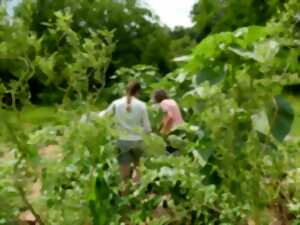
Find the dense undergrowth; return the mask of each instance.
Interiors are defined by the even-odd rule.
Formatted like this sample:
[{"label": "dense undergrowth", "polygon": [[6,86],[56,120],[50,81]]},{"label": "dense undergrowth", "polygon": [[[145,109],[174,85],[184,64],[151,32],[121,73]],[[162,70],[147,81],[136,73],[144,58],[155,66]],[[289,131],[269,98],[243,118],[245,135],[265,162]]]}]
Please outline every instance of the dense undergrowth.
[{"label": "dense undergrowth", "polygon": [[[234,32],[226,32],[208,36],[195,49],[191,59],[185,66],[163,77],[153,68],[146,65],[119,69],[106,86],[105,74],[113,46],[110,33],[92,32],[87,39],[79,39],[68,25],[72,15],[56,14],[57,22],[49,26],[49,32],[55,40],[63,31],[67,48],[51,55],[41,51],[43,41],[21,29],[25,42],[21,59],[27,63],[19,69],[21,76],[7,84],[1,86],[1,95],[12,95],[12,106],[1,112],[1,120],[0,207],[0,224],[17,224],[20,213],[29,210],[41,224],[77,225],[82,224],[104,225],[111,224],[207,224],[270,224],[275,221],[285,224],[300,224],[299,168],[300,162],[299,151],[300,143],[298,137],[288,136],[296,114],[283,94],[285,85],[299,84],[300,6],[297,0],[290,0],[283,11],[264,26],[252,26],[238,29]],[[181,104],[186,124],[170,137],[170,143],[181,150],[179,156],[165,155],[163,138],[155,134],[145,136],[146,150],[141,165],[143,177],[138,185],[131,184],[128,195],[119,195],[123,188],[119,177],[114,140],[117,133],[111,120],[98,118],[90,112],[84,123],[80,118],[82,114],[96,110],[94,105],[96,100],[104,104],[119,95],[129,77],[141,80],[144,92],[143,100],[149,100],[150,93],[157,88],[165,88]],[[20,103],[26,106],[30,98],[27,85],[34,71],[39,70],[47,77],[46,82],[55,86],[52,70],[58,64],[62,69],[64,78],[70,86],[60,88],[64,94],[63,103],[50,114],[47,122],[42,125],[21,123],[25,114],[15,108]],[[155,132],[160,115],[149,101],[149,112]],[[7,56],[12,42],[8,41],[1,45],[0,52],[2,57]],[[62,65],[58,58],[67,51],[74,58]],[[97,85],[91,87],[88,79],[82,75],[92,67],[95,73],[89,74]],[[28,48],[34,52],[28,56]],[[11,109],[16,116],[10,117]],[[36,185],[38,190],[32,190]]]}]

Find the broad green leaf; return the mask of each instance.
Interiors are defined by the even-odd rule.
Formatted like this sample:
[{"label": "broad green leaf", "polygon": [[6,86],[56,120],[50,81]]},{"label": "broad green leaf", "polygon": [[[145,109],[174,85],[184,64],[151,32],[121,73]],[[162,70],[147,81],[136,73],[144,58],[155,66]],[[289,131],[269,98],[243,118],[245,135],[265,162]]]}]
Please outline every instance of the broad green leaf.
[{"label": "broad green leaf", "polygon": [[279,49],[279,43],[273,40],[266,40],[268,41],[261,42],[255,45],[255,59],[260,62],[263,63],[271,61],[276,55],[278,53]]},{"label": "broad green leaf", "polygon": [[256,58],[255,53],[250,51],[246,51],[240,48],[236,47],[229,47],[228,49],[234,53],[244,58],[249,59],[253,59],[255,60]]},{"label": "broad green leaf", "polygon": [[231,44],[233,39],[232,38],[232,33],[230,32],[226,32],[222,33],[209,36],[201,42],[195,51],[196,57],[199,56],[206,58],[216,57],[219,52],[219,45],[222,44]]},{"label": "broad green leaf", "polygon": [[233,33],[237,40],[236,40],[240,47],[245,48],[246,48],[256,42],[263,39],[267,36],[268,32],[266,28],[261,26],[250,26],[248,27],[240,28]]},{"label": "broad green leaf", "polygon": [[186,145],[186,141],[185,141],[180,137],[176,135],[170,135],[168,138],[168,140],[170,144],[173,148],[179,149],[183,149],[185,146]]},{"label": "broad green leaf", "polygon": [[206,67],[203,69],[196,75],[195,80],[197,85],[198,85],[206,81],[209,81],[210,84],[213,85],[223,80],[225,77],[224,71],[216,71],[213,69],[209,67]]},{"label": "broad green leaf", "polygon": [[223,50],[225,45],[226,46],[232,44],[233,40],[233,34],[230,32],[225,32],[223,33],[211,35],[204,39],[196,48],[194,52],[193,56],[191,60],[188,64],[187,67],[189,71],[194,72],[198,70],[203,66],[207,66],[205,64],[208,60],[212,60],[220,55],[220,54]]},{"label": "broad green leaf", "polygon": [[279,50],[279,45],[276,41],[272,40],[267,40],[269,41],[266,41],[258,43],[255,44],[254,49],[253,51],[248,51],[240,48],[234,47],[229,47],[228,49],[238,55],[247,59],[252,59],[257,61],[261,63],[269,62],[270,61],[275,57]]},{"label": "broad green leaf", "polygon": [[163,155],[165,154],[166,144],[162,137],[159,136],[155,134],[150,134],[152,135],[145,135],[144,137],[145,147],[145,151],[146,155],[151,156],[158,156]]},{"label": "broad green leaf", "polygon": [[287,100],[282,96],[276,96],[273,100],[269,105],[268,112],[268,117],[272,134],[279,141],[283,141],[290,131],[294,120],[294,112],[291,106]]}]

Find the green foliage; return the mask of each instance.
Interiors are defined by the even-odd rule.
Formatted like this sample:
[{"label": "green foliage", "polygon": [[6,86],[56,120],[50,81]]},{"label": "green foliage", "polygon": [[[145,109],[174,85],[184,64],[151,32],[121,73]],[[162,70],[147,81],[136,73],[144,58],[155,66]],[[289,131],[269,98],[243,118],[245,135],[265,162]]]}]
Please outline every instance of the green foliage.
[{"label": "green foliage", "polygon": [[22,206],[22,202],[21,202],[16,189],[14,188],[12,179],[13,175],[14,157],[13,159],[14,150],[8,151],[7,149],[3,151],[3,149],[8,148],[7,146],[1,146],[2,149],[0,153],[1,154],[1,158],[0,163],[1,161],[0,171],[1,179],[2,177],[0,184],[0,198],[2,203],[0,207],[0,224],[15,224],[19,212],[17,207],[21,207]]},{"label": "green foliage", "polygon": [[[251,219],[257,224],[268,224],[275,219],[267,212],[281,207],[279,218],[290,218],[295,225],[299,220],[299,139],[289,136],[295,113],[287,99],[283,97],[285,86],[299,83],[299,65],[295,64],[299,56],[299,21],[297,16],[300,9],[300,5],[297,0],[290,0],[281,14],[268,22],[266,26],[251,26],[208,36],[194,50],[191,60],[182,68],[162,77],[154,67],[142,65],[117,70],[104,92],[100,92],[106,82],[104,76],[113,47],[111,32],[91,31],[82,36],[71,28],[72,17],[70,13],[58,11],[54,16],[55,20],[43,25],[47,27],[40,40],[16,19],[10,24],[4,18],[5,27],[13,30],[19,26],[20,37],[28,41],[15,52],[8,47],[16,48],[14,40],[5,40],[0,48],[1,56],[17,54],[7,71],[12,74],[17,69],[15,79],[2,82],[1,95],[12,94],[14,109],[18,100],[25,105],[30,96],[28,83],[33,78],[49,88],[59,87],[66,99],[74,99],[78,102],[76,110],[65,110],[67,103],[53,113],[57,120],[45,117],[52,121],[42,126],[26,126],[22,121],[22,112],[16,112],[16,118],[7,116],[10,111],[1,110],[1,122],[3,146],[1,150],[0,183],[0,197],[9,207],[0,208],[0,223],[14,223],[20,211],[29,210],[44,224],[62,224],[67,225],[92,224],[99,225],[128,223],[135,224],[221,224],[245,224]],[[142,174],[140,184],[129,183],[125,187],[120,178],[114,139],[118,131],[114,129],[114,122],[108,118],[98,118],[96,113],[91,113],[79,120],[80,114],[90,111],[93,101],[99,93],[103,104],[123,91],[126,83],[133,78],[140,80],[145,94],[142,98],[149,100],[149,95],[155,88],[164,88],[176,99],[182,108],[186,123],[171,134],[167,139],[172,146],[180,149],[178,156],[166,154],[164,150],[166,144],[163,138],[156,134],[146,135],[145,140],[146,150],[140,166]],[[151,119],[156,127],[161,116],[156,107],[150,107]],[[36,198],[31,198],[31,187],[34,182],[41,182],[41,190]],[[89,86],[91,80],[97,87]],[[86,74],[92,70],[88,80]],[[154,215],[160,211],[162,216]],[[128,194],[121,194],[126,189]]]},{"label": "green foliage", "polygon": [[[69,98],[85,100],[89,98],[97,100],[100,93],[99,88],[104,87],[106,79],[105,75],[110,63],[112,52],[114,48],[112,32],[90,29],[88,33],[84,36],[77,33],[71,28],[73,17],[69,12],[58,11],[54,13],[54,18],[53,22],[43,23],[46,28],[42,35],[38,36],[38,34],[30,29],[23,19],[17,18],[13,19],[12,21],[5,17],[3,19],[3,29],[0,35],[2,41],[0,49],[0,70],[4,73],[1,94],[12,99],[12,104],[15,105],[17,100],[24,102],[24,99],[31,100],[38,103],[60,102]],[[28,9],[27,13],[34,13]],[[29,3],[25,2],[24,8]]]},{"label": "green foliage", "polygon": [[160,80],[161,76],[156,67],[145,65],[136,65],[130,68],[124,68],[124,67],[117,70],[113,76],[111,77],[113,85],[109,88],[112,92],[113,95],[119,96],[124,94],[126,90],[126,85],[127,85],[129,81],[136,80],[140,82],[143,91],[142,96],[139,96],[144,100],[148,100],[151,95],[153,90],[151,89],[150,84],[156,83]]},{"label": "green foliage", "polygon": [[285,138],[286,134],[290,133],[292,122],[293,124],[294,117],[294,113],[289,103],[286,99],[281,96],[276,96],[273,101],[274,106],[270,106],[269,113],[269,122],[271,126],[271,131],[275,138],[281,141]]},{"label": "green foliage", "polygon": [[[259,215],[260,207],[266,207],[270,202],[275,201],[279,193],[274,182],[279,179],[289,162],[278,162],[277,157],[288,151],[288,147],[278,150],[278,141],[283,141],[291,129],[294,117],[294,113],[286,99],[281,96],[285,85],[299,83],[298,70],[293,66],[284,67],[279,65],[285,65],[289,64],[283,54],[296,60],[295,56],[299,54],[294,52],[295,40],[300,32],[294,19],[299,6],[296,2],[292,1],[285,6],[290,10],[281,15],[281,20],[273,20],[264,27],[254,26],[239,29],[234,32],[227,32],[209,36],[201,42],[194,52],[193,57],[186,67],[187,72],[185,74],[180,70],[165,77],[158,85],[164,86],[172,91],[172,95],[179,100],[187,116],[188,123],[199,124],[205,135],[196,142],[189,137],[178,135],[186,141],[184,151],[192,153],[194,149],[200,152],[210,149],[214,152],[207,160],[204,172],[207,182],[218,184],[219,194],[229,191],[232,195],[232,204],[238,202],[240,209],[245,207],[250,211],[247,211],[259,220],[263,213]],[[260,111],[269,111],[265,119],[266,128],[264,135],[257,133],[257,120],[252,120]],[[224,208],[225,217],[220,213],[220,221],[236,224],[240,215],[228,211]],[[290,21],[289,32],[284,34],[287,25],[286,21]],[[270,169],[270,165],[276,165],[277,169]],[[174,144],[178,144],[176,138],[172,137]],[[264,183],[270,178],[269,183]],[[203,163],[202,158],[199,163]],[[257,223],[265,223],[261,221]]]},{"label": "green foliage", "polygon": [[288,98],[292,105],[295,112],[295,122],[294,122],[292,127],[291,134],[292,136],[297,137],[300,135],[300,109],[299,104],[300,102],[297,97],[293,96],[288,96]]},{"label": "green foliage", "polygon": [[[120,67],[129,67],[138,64],[148,64],[159,67],[163,71],[170,71],[169,62],[168,51],[169,42],[171,41],[168,28],[161,27],[157,16],[137,0],[123,0],[119,1],[111,0],[101,0],[103,1],[90,0],[87,5],[85,0],[74,1],[70,0],[50,1],[52,0],[40,0],[36,1],[31,1],[32,15],[32,19],[27,21],[32,30],[40,35],[47,31],[47,27],[45,23],[55,21],[55,12],[60,11],[71,13],[72,17],[71,26],[74,31],[84,37],[88,37],[91,30],[101,30],[106,29],[115,31],[115,39],[117,46],[113,55],[114,59],[111,66],[112,73]],[[23,0],[21,5],[17,11],[17,16],[24,18],[24,9],[28,2]],[[160,47],[165,45],[165,49]]]},{"label": "green foliage", "polygon": [[252,25],[263,25],[276,13],[278,8],[282,8],[283,4],[287,1],[270,0],[266,1],[252,0],[243,0],[245,1],[228,0],[222,1],[218,0],[198,0],[194,6],[191,14],[195,23],[193,29],[195,29],[199,35],[201,39],[208,34],[226,31],[232,31],[240,27]]}]

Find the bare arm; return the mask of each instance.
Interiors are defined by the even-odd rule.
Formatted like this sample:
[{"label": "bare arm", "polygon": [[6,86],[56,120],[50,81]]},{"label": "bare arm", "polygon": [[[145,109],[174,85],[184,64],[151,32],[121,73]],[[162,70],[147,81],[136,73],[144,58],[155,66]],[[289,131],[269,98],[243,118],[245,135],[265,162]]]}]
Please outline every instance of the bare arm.
[{"label": "bare arm", "polygon": [[169,114],[171,113],[165,112],[165,115],[162,122],[162,128],[160,129],[160,133],[165,135],[167,134],[171,131],[173,123],[173,119],[171,115]]},{"label": "bare arm", "polygon": [[114,114],[115,108],[115,104],[114,102],[110,104],[108,108],[104,110],[99,113],[98,112],[98,116],[102,117],[106,116],[110,116]]}]

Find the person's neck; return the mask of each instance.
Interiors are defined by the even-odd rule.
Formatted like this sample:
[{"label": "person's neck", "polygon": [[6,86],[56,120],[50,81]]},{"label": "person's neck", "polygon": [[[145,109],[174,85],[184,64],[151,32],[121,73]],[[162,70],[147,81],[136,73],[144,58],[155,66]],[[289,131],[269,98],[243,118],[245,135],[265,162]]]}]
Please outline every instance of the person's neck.
[{"label": "person's neck", "polygon": [[127,97],[134,98],[138,98],[134,95],[127,95],[123,97],[129,98]]}]

